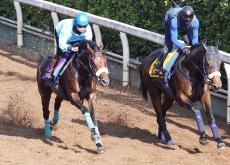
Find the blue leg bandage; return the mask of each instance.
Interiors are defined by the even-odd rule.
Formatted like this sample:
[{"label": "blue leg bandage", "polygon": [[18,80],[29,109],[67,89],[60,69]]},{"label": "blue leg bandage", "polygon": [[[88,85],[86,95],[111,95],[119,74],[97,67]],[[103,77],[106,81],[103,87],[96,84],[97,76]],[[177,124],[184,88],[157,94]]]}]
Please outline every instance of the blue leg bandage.
[{"label": "blue leg bandage", "polygon": [[164,135],[162,131],[159,129],[158,132],[158,139],[162,140],[166,140]]},{"label": "blue leg bandage", "polygon": [[59,112],[60,111],[54,110],[53,123],[53,124],[57,124],[59,120]]},{"label": "blue leg bandage", "polygon": [[217,139],[221,137],[219,133],[219,130],[215,122],[211,123],[210,125],[213,135],[214,138]]},{"label": "blue leg bandage", "polygon": [[45,120],[45,136],[46,138],[50,138],[51,137],[51,133],[50,124],[49,120]]},{"label": "blue leg bandage", "polygon": [[167,129],[163,131],[162,131],[164,136],[166,140],[166,142],[169,146],[170,145],[175,143],[173,142],[169,133],[167,130]]},{"label": "blue leg bandage", "polygon": [[204,132],[205,130],[204,124],[200,111],[195,111],[195,115],[198,129],[200,133]]},{"label": "blue leg bandage", "polygon": [[86,122],[89,129],[91,130],[91,129],[96,127],[94,125],[92,119],[89,112],[85,112],[87,113],[84,113],[84,118]]}]

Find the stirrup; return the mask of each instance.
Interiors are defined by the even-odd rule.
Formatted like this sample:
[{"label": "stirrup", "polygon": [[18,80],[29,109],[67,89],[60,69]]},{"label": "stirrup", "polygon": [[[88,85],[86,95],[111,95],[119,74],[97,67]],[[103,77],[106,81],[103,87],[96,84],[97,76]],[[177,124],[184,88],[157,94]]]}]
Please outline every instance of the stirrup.
[{"label": "stirrup", "polygon": [[162,68],[157,69],[159,68],[155,68],[153,71],[153,74],[156,74],[163,75],[164,73]]}]

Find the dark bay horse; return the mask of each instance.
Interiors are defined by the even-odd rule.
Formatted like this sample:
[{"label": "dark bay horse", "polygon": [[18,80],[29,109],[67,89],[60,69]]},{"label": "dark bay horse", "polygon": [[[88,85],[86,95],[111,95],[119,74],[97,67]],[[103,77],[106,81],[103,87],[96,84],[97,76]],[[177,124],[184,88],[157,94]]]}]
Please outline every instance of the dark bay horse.
[{"label": "dark bay horse", "polygon": [[[51,87],[47,86],[45,82],[42,78],[43,73],[44,74],[46,66],[50,62],[50,58],[47,58],[40,62],[37,71],[37,83],[39,92],[41,96],[43,115],[45,122],[45,137],[50,139],[51,135],[51,126],[57,124],[59,119],[59,109],[63,100],[66,100],[70,102],[79,109],[82,113],[89,129],[91,133],[91,138],[95,141],[97,148],[98,153],[104,153],[104,148],[102,145],[95,114],[96,94],[96,84],[98,79],[103,86],[109,86],[109,79],[108,75],[107,62],[103,49],[103,45],[99,46],[95,45],[91,47],[87,44],[87,49],[79,54],[75,54],[63,73],[60,77],[58,88]],[[51,122],[49,120],[49,104],[51,95],[54,91],[57,95],[55,99],[54,110],[54,114],[53,118]],[[82,104],[85,98],[88,103],[88,108]]]},{"label": "dark bay horse", "polygon": [[[152,62],[156,59],[159,54],[160,50],[156,50],[144,59],[140,68],[141,89],[143,96],[147,101],[147,92],[151,96],[152,104],[157,116],[157,122],[159,126],[158,134],[158,138],[165,141],[167,145],[173,144],[173,141],[166,127],[166,123],[165,118],[167,110],[173,105],[174,101],[176,101],[181,105],[194,112],[200,136],[199,140],[201,144],[207,144],[207,136],[205,133],[205,128],[200,111],[192,106],[192,102],[200,101],[205,109],[207,119],[212,131],[213,136],[217,143],[217,148],[224,148],[225,146],[219,133],[219,131],[212,113],[211,101],[210,92],[210,86],[214,89],[220,89],[222,85],[221,78],[220,80],[221,75],[219,71],[220,66],[221,62],[221,57],[216,48],[212,46],[207,47],[203,42],[197,46],[191,49],[191,53],[187,56],[181,55],[179,56],[181,57],[176,64],[172,73],[171,79],[169,80],[169,84],[173,92],[173,96],[167,95],[163,88],[162,79],[158,78],[154,78],[150,77],[149,72]],[[162,98],[161,96],[164,92],[164,97]]]}]

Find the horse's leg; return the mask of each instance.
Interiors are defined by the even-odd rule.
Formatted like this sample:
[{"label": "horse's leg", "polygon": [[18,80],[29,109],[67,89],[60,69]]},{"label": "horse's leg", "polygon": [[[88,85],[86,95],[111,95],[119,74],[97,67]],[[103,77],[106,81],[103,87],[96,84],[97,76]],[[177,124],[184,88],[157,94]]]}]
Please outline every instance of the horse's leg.
[{"label": "horse's leg", "polygon": [[222,140],[221,136],[219,132],[218,126],[217,126],[212,112],[211,105],[211,100],[209,91],[206,91],[202,97],[201,99],[201,103],[202,103],[205,110],[207,119],[211,128],[213,136],[217,143],[217,147],[218,149],[220,148],[224,148],[225,146],[225,145]]},{"label": "horse's leg", "polygon": [[[77,107],[78,108],[79,108],[83,115],[89,129],[91,133],[92,134],[96,135],[96,131],[95,126],[93,122],[89,111],[81,102],[79,95],[76,93],[71,93],[71,99],[72,97],[71,103]],[[98,146],[97,148],[97,153],[102,153],[105,151],[98,150]]]},{"label": "horse's leg", "polygon": [[58,96],[57,95],[55,99],[54,110],[54,114],[52,122],[51,121],[52,128],[56,128],[56,126],[59,120],[59,111],[61,104],[61,102],[64,100],[60,97]]},{"label": "horse's leg", "polygon": [[92,93],[91,93],[87,99],[88,103],[88,104],[90,115],[95,126],[95,130],[96,134],[93,133],[95,132],[92,132],[91,137],[92,140],[95,141],[97,147],[97,151],[102,153],[103,151],[104,153],[104,148],[103,148],[101,139],[100,134],[98,127],[98,124],[96,118],[96,93],[94,92]]},{"label": "horse's leg", "polygon": [[[163,118],[165,118],[167,110],[173,105],[174,101],[175,100],[170,97],[171,96],[165,95],[164,98],[164,100],[161,107]],[[159,129],[158,134],[158,138],[162,140],[166,140],[165,139],[163,132]]]},{"label": "horse's leg", "polygon": [[[160,134],[161,141],[162,139],[163,141],[163,137],[165,137],[164,138],[166,142],[166,144],[170,145],[174,144],[172,139],[171,138],[171,137],[166,127],[166,124],[164,116],[162,112],[161,103],[161,93],[156,87],[155,90],[148,90],[151,98],[152,100],[153,107],[157,115],[157,122],[159,126],[159,130],[158,137]],[[162,137],[161,135],[163,132],[163,136]]]}]

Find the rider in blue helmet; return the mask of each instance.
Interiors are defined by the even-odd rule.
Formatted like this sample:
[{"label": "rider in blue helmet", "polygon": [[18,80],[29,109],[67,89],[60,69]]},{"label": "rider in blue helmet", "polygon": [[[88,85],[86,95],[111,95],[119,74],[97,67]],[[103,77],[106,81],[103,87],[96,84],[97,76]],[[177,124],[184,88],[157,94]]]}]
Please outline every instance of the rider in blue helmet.
[{"label": "rider in blue helmet", "polygon": [[[168,66],[163,66],[163,68],[161,68],[163,64],[165,58],[168,52],[172,52],[176,49],[180,52],[181,50],[182,54],[184,54],[188,55],[190,53],[190,49],[186,45],[194,46],[198,44],[198,36],[199,22],[191,6],[184,6],[183,8],[181,7],[172,8],[167,11],[164,18],[165,38],[165,44],[158,59],[159,61],[156,66],[154,70],[155,73],[164,73],[165,75],[165,80],[167,83],[171,69],[177,57],[173,58],[174,59],[169,59]],[[182,43],[179,39],[179,35],[181,35],[183,39]],[[178,51],[174,54],[179,55]]]},{"label": "rider in blue helmet", "polygon": [[77,52],[82,49],[86,48],[86,43],[88,43],[92,41],[92,32],[91,27],[89,24],[88,16],[84,13],[80,12],[82,13],[77,13],[73,19],[65,19],[61,21],[56,25],[55,30],[55,37],[57,45],[57,48],[56,53],[52,59],[50,65],[47,70],[45,77],[50,80],[53,78],[52,73],[57,62],[61,55],[65,55],[66,53]]}]

